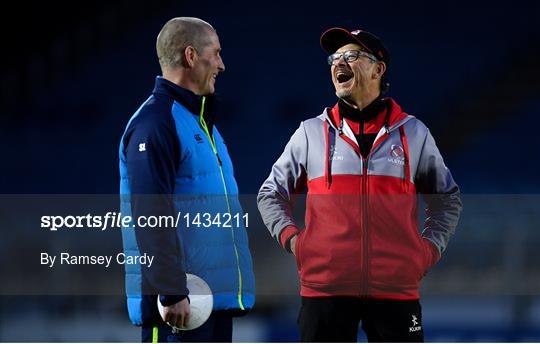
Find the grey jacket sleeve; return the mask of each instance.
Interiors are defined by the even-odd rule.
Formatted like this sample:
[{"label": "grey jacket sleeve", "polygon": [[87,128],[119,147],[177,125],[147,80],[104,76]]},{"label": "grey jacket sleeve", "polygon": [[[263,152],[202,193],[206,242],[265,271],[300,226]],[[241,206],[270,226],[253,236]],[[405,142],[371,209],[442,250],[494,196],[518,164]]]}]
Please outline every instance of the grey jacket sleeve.
[{"label": "grey jacket sleeve", "polygon": [[449,170],[445,165],[442,157],[430,132],[428,130],[423,146],[415,179],[415,183],[417,191],[422,194],[426,204],[426,218],[422,235],[425,238],[431,241],[437,248],[440,255],[445,250],[451,235],[453,235],[459,219],[462,208],[462,203],[460,197],[460,191]]},{"label": "grey jacket sleeve", "polygon": [[257,199],[258,207],[264,223],[272,235],[279,243],[281,230],[290,225],[296,226],[292,213],[292,207],[294,203],[294,196],[305,188],[307,175],[306,169],[307,161],[307,140],[303,122],[292,136],[281,155],[273,166],[269,176],[260,188]]}]

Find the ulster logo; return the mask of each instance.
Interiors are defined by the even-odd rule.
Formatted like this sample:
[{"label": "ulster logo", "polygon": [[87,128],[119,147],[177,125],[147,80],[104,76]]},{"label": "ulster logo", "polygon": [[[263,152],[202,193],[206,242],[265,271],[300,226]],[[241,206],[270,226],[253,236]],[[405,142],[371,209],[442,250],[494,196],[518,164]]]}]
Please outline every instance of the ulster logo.
[{"label": "ulster logo", "polygon": [[394,164],[400,165],[404,165],[404,151],[402,147],[398,145],[392,145],[390,151],[390,157],[388,157],[388,161]]},{"label": "ulster logo", "polygon": [[391,157],[396,158],[402,158],[404,154],[403,148],[400,146],[396,145],[392,145],[391,148],[390,153]]}]

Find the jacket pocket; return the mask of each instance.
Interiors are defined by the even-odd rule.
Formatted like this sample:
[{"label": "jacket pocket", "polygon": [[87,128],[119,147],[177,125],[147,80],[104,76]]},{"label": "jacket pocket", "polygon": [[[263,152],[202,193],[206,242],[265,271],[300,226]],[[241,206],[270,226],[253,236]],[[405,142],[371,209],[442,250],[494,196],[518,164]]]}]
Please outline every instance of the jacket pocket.
[{"label": "jacket pocket", "polygon": [[423,276],[425,276],[430,268],[434,266],[440,257],[433,258],[434,251],[435,250],[439,251],[438,250],[435,246],[430,240],[423,237],[421,239],[424,255],[424,272]]},{"label": "jacket pocket", "polygon": [[302,234],[298,243],[298,263],[300,267],[299,271],[301,283],[307,285],[328,286],[334,288],[338,288],[345,285],[358,284],[361,280],[362,273],[361,258],[362,253],[360,241],[354,240],[336,240],[333,236],[334,231],[329,228],[311,228],[308,232]]},{"label": "jacket pocket", "polygon": [[423,240],[416,229],[408,229],[397,227],[401,230],[391,232],[390,227],[386,227],[386,232],[382,235],[383,228],[371,237],[372,241],[372,245],[370,267],[370,273],[371,281],[380,286],[384,286],[386,291],[395,294],[399,294],[407,289],[418,287],[420,281],[424,275],[427,267],[428,261]]}]

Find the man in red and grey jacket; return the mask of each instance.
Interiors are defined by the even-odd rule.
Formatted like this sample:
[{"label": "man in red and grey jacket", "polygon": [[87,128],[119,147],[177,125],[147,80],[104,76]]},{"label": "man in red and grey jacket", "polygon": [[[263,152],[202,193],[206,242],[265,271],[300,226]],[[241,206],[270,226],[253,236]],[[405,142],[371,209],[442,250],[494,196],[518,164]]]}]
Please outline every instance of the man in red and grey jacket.
[{"label": "man in red and grey jacket", "polygon": [[[377,36],[362,30],[351,31],[341,28],[331,28],[321,35],[321,46],[329,54],[328,61],[338,101],[334,107],[325,109],[320,116],[301,122],[258,193],[258,206],[266,226],[284,248],[295,255],[300,278],[302,302],[299,318],[301,340],[312,342],[355,342],[360,321],[369,341],[423,342],[422,318],[418,290],[420,281],[428,269],[438,261],[457,225],[462,206],[459,191],[427,127],[419,120],[403,111],[393,99],[382,95],[387,89],[386,73],[389,63],[389,53]],[[304,229],[299,229],[291,215],[295,196],[308,186]],[[427,219],[420,234],[418,223],[417,194],[421,194],[426,202]]]}]

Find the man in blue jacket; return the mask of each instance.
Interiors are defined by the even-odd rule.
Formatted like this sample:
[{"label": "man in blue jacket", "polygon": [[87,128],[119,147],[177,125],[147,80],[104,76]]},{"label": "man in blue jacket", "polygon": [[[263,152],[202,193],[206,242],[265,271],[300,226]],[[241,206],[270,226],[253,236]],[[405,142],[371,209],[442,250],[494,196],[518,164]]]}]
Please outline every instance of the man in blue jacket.
[{"label": "man in blue jacket", "polygon": [[[255,287],[252,263],[242,209],[238,199],[238,189],[233,173],[233,167],[224,142],[214,123],[215,107],[214,91],[217,76],[226,69],[220,55],[221,46],[216,32],[210,24],[197,18],[180,17],[172,19],[165,24],[157,38],[156,48],[163,76],[157,77],[153,92],[132,117],[128,123],[120,144],[120,175],[121,213],[132,217],[132,224],[123,228],[122,233],[125,255],[154,255],[154,263],[149,267],[140,265],[126,265],[126,292],[130,319],[135,325],[142,326],[142,341],[177,341],[232,342],[232,317],[244,314],[254,306]],[[171,326],[180,327],[186,325],[190,312],[188,292],[186,286],[186,273],[195,274],[207,282],[212,290],[214,304],[213,313],[204,325],[192,331],[174,331]],[[143,227],[150,217],[176,219],[155,228]],[[164,307],[164,320],[157,311],[157,296]]]}]

